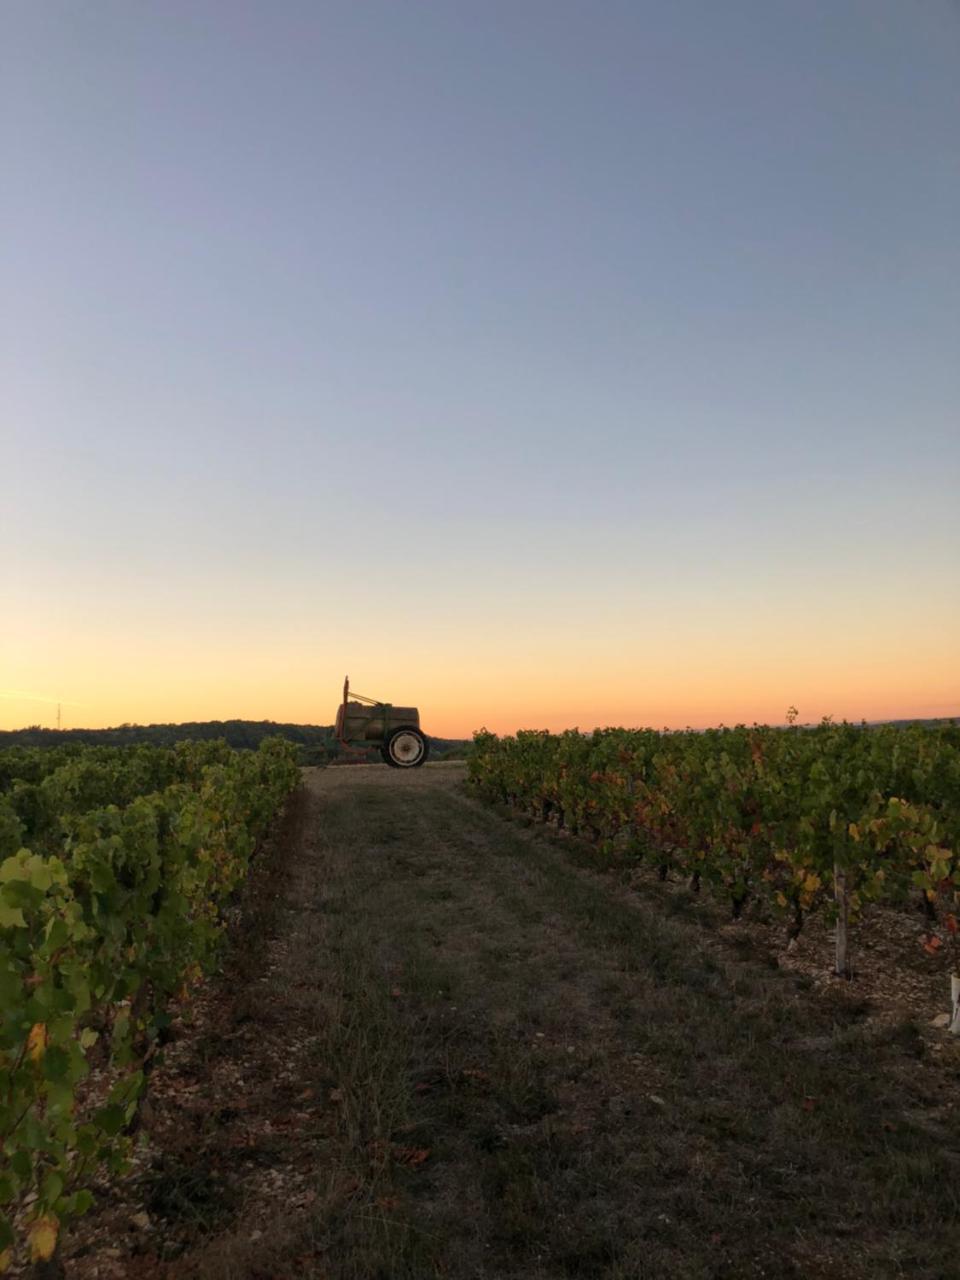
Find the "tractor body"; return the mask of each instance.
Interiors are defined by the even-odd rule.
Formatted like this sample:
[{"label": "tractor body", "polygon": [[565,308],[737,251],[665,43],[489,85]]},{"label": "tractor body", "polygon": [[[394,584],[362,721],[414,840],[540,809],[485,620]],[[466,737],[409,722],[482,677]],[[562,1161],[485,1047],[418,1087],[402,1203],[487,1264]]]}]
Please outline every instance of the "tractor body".
[{"label": "tractor body", "polygon": [[428,742],[420,727],[419,710],[414,707],[403,707],[355,694],[351,698],[348,677],[344,685],[343,699],[338,709],[336,721],[336,738],[348,751],[355,746],[378,745],[385,763],[398,768],[416,767],[425,763],[428,753]]}]

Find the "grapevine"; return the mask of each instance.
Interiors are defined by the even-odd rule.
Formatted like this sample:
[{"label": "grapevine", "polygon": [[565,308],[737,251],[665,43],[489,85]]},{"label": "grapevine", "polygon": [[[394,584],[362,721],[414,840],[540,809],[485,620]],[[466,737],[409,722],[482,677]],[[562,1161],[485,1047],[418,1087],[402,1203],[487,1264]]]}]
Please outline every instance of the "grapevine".
[{"label": "grapevine", "polygon": [[[279,740],[265,740],[256,752],[232,752],[224,743],[186,743],[174,748],[101,749],[0,753],[0,1111],[0,1273],[24,1244],[36,1260],[52,1256],[67,1222],[91,1206],[90,1176],[98,1169],[120,1171],[130,1148],[147,1076],[169,1018],[169,1003],[188,981],[212,964],[223,928],[223,908],[243,877],[256,843],[299,776],[292,746]],[[91,1112],[78,1105],[83,1083],[95,1065],[109,1072],[113,1087]]]},{"label": "grapevine", "polygon": [[816,727],[739,726],[702,732],[605,729],[590,734],[525,731],[503,739],[482,729],[475,736],[468,772],[475,791],[486,799],[512,805],[602,844],[616,843],[667,874],[681,874],[695,890],[705,881],[727,900],[735,917],[749,900],[758,900],[785,919],[790,937],[797,938],[810,914],[823,911],[836,925],[838,974],[851,972],[847,931],[870,901],[900,907],[919,895],[928,925],[926,949],[960,959],[957,918],[960,901],[960,726],[871,727],[827,721]]}]

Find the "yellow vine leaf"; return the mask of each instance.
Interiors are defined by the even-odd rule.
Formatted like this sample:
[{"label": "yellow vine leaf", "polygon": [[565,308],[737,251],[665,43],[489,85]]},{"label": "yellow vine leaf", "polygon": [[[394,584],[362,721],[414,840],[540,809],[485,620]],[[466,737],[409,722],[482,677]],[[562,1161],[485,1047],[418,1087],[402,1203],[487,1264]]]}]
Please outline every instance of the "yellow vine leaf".
[{"label": "yellow vine leaf", "polygon": [[788,901],[785,895],[781,892],[777,892],[776,896],[776,900],[779,906],[784,907],[788,906]]},{"label": "yellow vine leaf", "polygon": [[46,1025],[42,1023],[37,1023],[32,1026],[27,1039],[27,1051],[32,1061],[38,1063],[43,1057],[47,1044],[47,1032]]},{"label": "yellow vine leaf", "polygon": [[12,1249],[8,1247],[3,1250],[0,1254],[0,1274],[5,1273],[11,1265],[12,1261]]},{"label": "yellow vine leaf", "polygon": [[807,875],[803,883],[803,891],[811,893],[821,887],[821,880],[818,874],[812,873]]},{"label": "yellow vine leaf", "polygon": [[28,1234],[32,1261],[45,1261],[50,1259],[56,1247],[59,1227],[59,1220],[51,1215],[46,1215],[37,1219],[31,1224]]}]

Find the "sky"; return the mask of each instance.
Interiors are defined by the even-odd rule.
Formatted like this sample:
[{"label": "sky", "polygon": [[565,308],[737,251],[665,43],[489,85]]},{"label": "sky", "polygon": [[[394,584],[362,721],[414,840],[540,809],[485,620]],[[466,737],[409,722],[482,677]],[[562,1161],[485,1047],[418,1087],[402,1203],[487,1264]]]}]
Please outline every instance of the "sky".
[{"label": "sky", "polygon": [[607,724],[673,726],[781,720],[793,704],[804,721],[960,714],[960,10],[958,0],[449,0],[163,0],[5,0],[0,16],[0,727],[57,723],[89,726],[236,717],[329,724],[346,674],[361,693],[419,707],[425,729],[440,736]]}]

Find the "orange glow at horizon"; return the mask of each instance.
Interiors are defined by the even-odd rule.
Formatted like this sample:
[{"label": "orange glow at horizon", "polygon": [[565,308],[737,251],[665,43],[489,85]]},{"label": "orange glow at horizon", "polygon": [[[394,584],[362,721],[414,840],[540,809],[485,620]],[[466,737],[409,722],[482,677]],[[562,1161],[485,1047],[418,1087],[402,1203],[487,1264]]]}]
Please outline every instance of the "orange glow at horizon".
[{"label": "orange glow at horizon", "polygon": [[418,705],[425,731],[439,737],[468,737],[481,726],[502,734],[521,728],[588,729],[607,725],[702,728],[722,723],[782,723],[789,705],[798,707],[801,722],[814,722],[826,715],[858,721],[960,715],[960,691],[952,634],[927,632],[921,644],[891,635],[867,657],[852,636],[818,652],[809,635],[792,649],[760,639],[752,649],[679,632],[668,645],[660,639],[587,646],[583,637],[534,636],[513,656],[506,646],[439,646],[435,653],[385,656],[369,637],[332,651],[312,652],[309,644],[285,642],[267,650],[251,643],[241,648],[213,634],[174,646],[171,637],[134,638],[73,635],[62,645],[47,637],[10,657],[9,636],[3,671],[12,678],[0,692],[0,727],[55,726],[59,700],[64,728],[237,719],[318,724],[332,724],[346,671],[355,691],[401,704]]},{"label": "orange glow at horizon", "polygon": [[371,557],[362,567],[361,586],[333,557],[325,564],[294,563],[279,569],[221,562],[196,573],[188,565],[136,575],[112,566],[75,566],[69,574],[39,564],[17,595],[0,636],[0,728],[55,724],[60,701],[64,728],[235,719],[327,725],[332,724],[346,672],[359,693],[419,708],[425,731],[439,737],[467,737],[483,725],[494,732],[613,725],[681,728],[755,722],[782,723],[791,705],[806,724],[828,715],[855,721],[960,715],[960,596],[939,564],[861,572],[859,591],[850,590],[855,567],[838,556],[833,564],[752,567],[752,577],[709,578],[695,565],[675,582],[661,573],[572,560],[541,571],[536,594],[527,587],[526,569],[490,560],[481,552],[457,570]]}]

